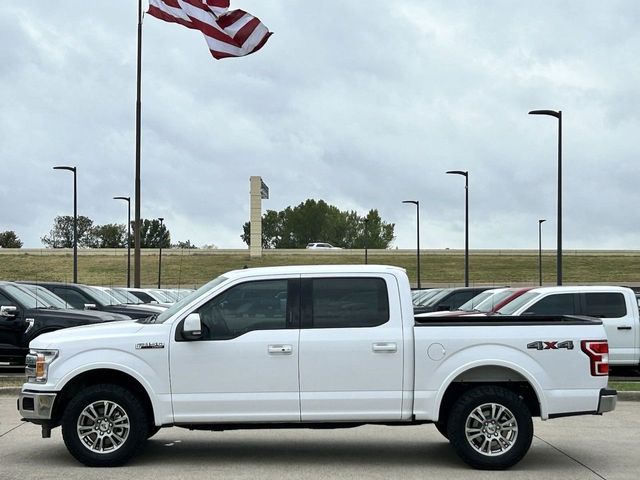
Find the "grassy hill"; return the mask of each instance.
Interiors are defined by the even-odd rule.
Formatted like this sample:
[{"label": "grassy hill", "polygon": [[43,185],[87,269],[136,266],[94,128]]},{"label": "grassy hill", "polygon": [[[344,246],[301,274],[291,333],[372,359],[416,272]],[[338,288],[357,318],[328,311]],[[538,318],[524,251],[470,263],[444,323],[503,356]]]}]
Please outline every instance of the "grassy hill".
[{"label": "grassy hill", "polygon": [[[162,285],[195,287],[226,271],[237,268],[282,265],[319,264],[364,264],[363,251],[344,251],[323,252],[300,250],[266,251],[261,258],[251,260],[247,250],[163,250],[162,265]],[[599,283],[632,285],[640,282],[640,252],[590,252],[572,251],[564,254],[564,284]],[[470,279],[473,284],[512,285],[517,284],[534,285],[538,283],[538,263],[537,251],[472,251],[470,257]],[[72,252],[64,250],[0,250],[0,280],[39,280],[72,281]],[[100,285],[126,285],[126,250],[80,250],[78,262],[78,276],[81,283]],[[463,283],[464,255],[459,251],[429,251],[421,251],[421,276],[423,285],[459,285]],[[416,280],[416,251],[406,250],[369,251],[368,259],[370,264],[385,264],[406,268],[412,283]],[[142,284],[148,286],[157,285],[158,267],[158,250],[143,251],[142,260]],[[555,284],[555,252],[548,251],[543,256],[544,283]]]}]

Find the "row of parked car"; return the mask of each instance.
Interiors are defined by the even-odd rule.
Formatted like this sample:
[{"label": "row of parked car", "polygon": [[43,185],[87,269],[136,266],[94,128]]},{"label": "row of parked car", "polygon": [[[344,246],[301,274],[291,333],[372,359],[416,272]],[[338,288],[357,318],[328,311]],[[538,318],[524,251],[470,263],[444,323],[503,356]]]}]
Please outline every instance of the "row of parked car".
[{"label": "row of parked car", "polygon": [[595,317],[602,321],[606,331],[609,344],[609,361],[612,366],[640,367],[640,315],[635,292],[629,288],[614,286],[557,286],[536,288],[530,287],[511,288],[507,287],[470,287],[416,290],[412,290],[415,317],[417,322],[429,322],[450,320],[474,322],[489,315],[520,316],[555,316],[559,315]]},{"label": "row of parked car", "polygon": [[22,364],[28,351],[29,342],[41,334],[65,328],[121,320],[146,318],[164,311],[167,307],[189,294],[193,290],[185,289],[154,289],[116,288],[52,282],[0,282],[0,362]]}]

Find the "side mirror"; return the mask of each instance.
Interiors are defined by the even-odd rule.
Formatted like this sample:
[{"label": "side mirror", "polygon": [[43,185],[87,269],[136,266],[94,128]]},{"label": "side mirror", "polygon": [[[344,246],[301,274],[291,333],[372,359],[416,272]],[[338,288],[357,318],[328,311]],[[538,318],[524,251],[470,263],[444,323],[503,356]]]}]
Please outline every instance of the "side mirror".
[{"label": "side mirror", "polygon": [[84,304],[84,309],[87,310],[96,310],[97,308],[96,304]]},{"label": "side mirror", "polygon": [[14,306],[1,306],[0,309],[0,317],[11,319],[15,318],[18,314],[18,308]]},{"label": "side mirror", "polygon": [[201,321],[199,313],[191,313],[185,318],[182,330],[182,335],[184,339],[189,340],[196,340],[202,338],[202,328]]}]

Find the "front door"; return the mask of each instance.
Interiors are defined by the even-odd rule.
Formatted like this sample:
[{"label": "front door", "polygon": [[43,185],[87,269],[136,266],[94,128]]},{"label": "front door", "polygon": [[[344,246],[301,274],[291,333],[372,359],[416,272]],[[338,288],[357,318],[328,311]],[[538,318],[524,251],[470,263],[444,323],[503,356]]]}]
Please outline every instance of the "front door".
[{"label": "front door", "polygon": [[175,423],[265,422],[272,421],[300,422],[298,367],[299,321],[299,279],[269,276],[236,283],[213,297],[194,310],[200,314],[204,337],[195,341],[185,341],[180,336],[182,321],[177,323],[171,344],[170,359],[170,374]]},{"label": "front door", "polygon": [[13,306],[18,308],[14,315],[0,316],[0,360],[3,356],[7,360],[11,357],[17,357],[24,358],[26,347],[24,343],[23,337],[28,325],[22,315],[20,306],[13,300],[1,293],[0,294],[0,306]]}]

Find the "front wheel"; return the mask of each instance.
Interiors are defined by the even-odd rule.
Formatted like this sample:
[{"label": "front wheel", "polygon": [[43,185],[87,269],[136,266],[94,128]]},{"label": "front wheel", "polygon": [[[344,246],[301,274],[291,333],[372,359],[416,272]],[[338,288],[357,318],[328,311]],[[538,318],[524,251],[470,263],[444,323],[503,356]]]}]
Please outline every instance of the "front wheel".
[{"label": "front wheel", "polygon": [[510,390],[496,386],[481,386],[465,392],[454,405],[449,416],[447,428],[448,437],[457,454],[471,467],[481,469],[504,469],[512,466],[522,459],[529,449],[533,438],[533,425],[530,412],[523,400]]},{"label": "front wheel", "polygon": [[69,403],[64,412],[61,423],[63,439],[70,453],[83,464],[94,467],[107,467],[123,465],[132,457],[147,438],[149,421],[144,408],[134,393],[118,385],[103,384],[89,387],[80,391]]}]

